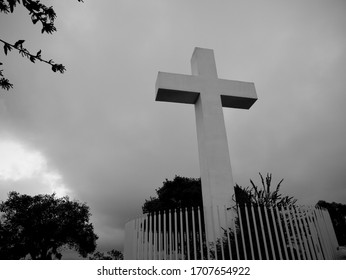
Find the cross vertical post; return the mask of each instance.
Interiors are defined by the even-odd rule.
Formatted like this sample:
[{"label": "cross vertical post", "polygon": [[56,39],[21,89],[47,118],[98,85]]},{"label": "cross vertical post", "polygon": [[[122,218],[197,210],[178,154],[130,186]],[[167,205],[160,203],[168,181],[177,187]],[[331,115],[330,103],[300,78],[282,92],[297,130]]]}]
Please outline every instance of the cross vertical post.
[{"label": "cross vertical post", "polygon": [[202,192],[205,224],[209,242],[216,242],[216,233],[218,233],[221,225],[217,225],[217,215],[216,210],[218,205],[222,209],[230,206],[234,189],[227,138],[222,107],[249,109],[257,99],[255,88],[253,83],[219,79],[217,73],[213,50],[200,48],[195,48],[191,60],[192,75],[184,75],[159,72],[156,83],[156,101],[161,101],[181,103],[194,104],[196,121],[199,158],[202,186]]}]

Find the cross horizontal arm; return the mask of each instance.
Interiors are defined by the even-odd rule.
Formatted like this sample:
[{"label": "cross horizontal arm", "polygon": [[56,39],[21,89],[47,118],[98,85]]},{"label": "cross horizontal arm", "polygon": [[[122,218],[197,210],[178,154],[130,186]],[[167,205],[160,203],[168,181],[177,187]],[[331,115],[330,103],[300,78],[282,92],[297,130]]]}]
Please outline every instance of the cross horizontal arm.
[{"label": "cross horizontal arm", "polygon": [[218,93],[221,97],[222,106],[232,108],[249,109],[253,105],[257,99],[257,96],[254,83],[250,82],[235,81],[231,80],[218,79],[216,83],[215,87]]},{"label": "cross horizontal arm", "polygon": [[221,97],[221,102],[223,107],[246,109],[249,109],[257,99],[257,96],[254,83],[213,78],[208,78],[197,76],[159,72],[157,77],[156,86],[156,101],[162,101],[180,103],[195,104],[199,96],[202,91],[207,92],[210,94],[216,94]]},{"label": "cross horizontal arm", "polygon": [[180,103],[195,104],[200,92],[196,86],[198,83],[198,77],[189,75],[175,74],[171,73],[159,72],[157,77],[155,89],[156,95],[156,101],[163,101]]}]

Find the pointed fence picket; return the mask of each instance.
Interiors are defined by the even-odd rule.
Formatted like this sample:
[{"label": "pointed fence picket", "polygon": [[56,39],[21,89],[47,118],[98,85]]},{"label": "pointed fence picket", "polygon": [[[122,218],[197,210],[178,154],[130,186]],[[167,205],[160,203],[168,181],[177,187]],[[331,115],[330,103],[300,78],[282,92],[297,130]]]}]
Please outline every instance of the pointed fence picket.
[{"label": "pointed fence picket", "polygon": [[126,259],[179,260],[188,259],[195,260],[223,259],[277,260],[288,259],[292,260],[335,259],[338,245],[336,237],[328,211],[324,209],[304,206],[289,206],[285,207],[275,206],[237,205],[229,209],[225,207],[216,209],[217,217],[214,222],[219,226],[219,230],[215,234],[216,238],[211,242],[207,242],[208,239],[206,235],[202,209],[200,207],[194,208],[181,208],[147,214],[128,222],[125,228],[125,250],[124,254]]}]

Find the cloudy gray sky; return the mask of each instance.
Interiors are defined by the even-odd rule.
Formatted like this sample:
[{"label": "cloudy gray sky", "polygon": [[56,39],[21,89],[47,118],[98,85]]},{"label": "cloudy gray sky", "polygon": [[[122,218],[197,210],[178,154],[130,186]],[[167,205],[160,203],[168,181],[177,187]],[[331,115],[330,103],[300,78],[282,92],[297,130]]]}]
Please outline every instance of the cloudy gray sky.
[{"label": "cloudy gray sky", "polygon": [[199,177],[198,157],[194,109],[191,105],[154,102],[157,71],[190,74],[190,59],[195,46],[214,49],[219,78],[254,82],[259,99],[250,110],[224,109],[234,181],[246,187],[251,177],[259,183],[258,172],[271,172],[275,183],[284,178],[282,192],[296,197],[301,204],[315,204],[319,199],[346,204],[345,182],[346,178],[346,36],[346,1],[265,1],[149,0],[145,1],[117,0],[87,1],[83,3],[67,1],[42,1],[54,6],[58,16],[56,23],[58,32],[52,35],[41,34],[38,24],[34,26],[23,9],[19,7],[14,14],[0,14],[0,37],[12,43],[25,38],[24,46],[35,52],[42,48],[42,56],[64,64],[68,70],[63,75],[54,73],[45,64],[33,64],[12,51],[8,56],[0,55],[6,75],[15,86],[10,92],[0,91],[0,200],[4,200],[10,190],[31,194],[56,192],[87,203],[90,207],[100,250],[123,249],[124,223],[140,213],[142,204],[166,178],[172,179],[175,174],[190,177]]}]

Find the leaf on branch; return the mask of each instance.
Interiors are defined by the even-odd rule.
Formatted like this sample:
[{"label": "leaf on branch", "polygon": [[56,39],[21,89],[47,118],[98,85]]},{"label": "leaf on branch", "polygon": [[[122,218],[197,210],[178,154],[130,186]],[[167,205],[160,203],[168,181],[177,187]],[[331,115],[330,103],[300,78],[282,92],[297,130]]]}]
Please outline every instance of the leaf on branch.
[{"label": "leaf on branch", "polygon": [[27,49],[23,48],[19,50],[19,52],[22,56],[23,57],[31,58],[30,57],[30,55]]},{"label": "leaf on branch", "polygon": [[2,1],[0,1],[0,12],[4,12],[6,15],[9,11],[9,8],[7,4],[6,4]]},{"label": "leaf on branch", "polygon": [[47,32],[45,33],[51,34],[57,30],[53,23],[43,23],[43,26],[41,32],[42,33]]},{"label": "leaf on branch", "polygon": [[42,23],[43,24],[45,24],[47,21],[47,15],[43,12],[41,12],[37,14],[38,17]]},{"label": "leaf on branch", "polygon": [[58,67],[58,71],[63,74],[66,70],[65,66],[61,64],[59,64]]},{"label": "leaf on branch", "polygon": [[36,60],[34,56],[30,56],[30,61],[34,63],[35,63],[35,59]]},{"label": "leaf on branch", "polygon": [[37,58],[41,59],[41,50],[39,50],[36,55]]},{"label": "leaf on branch", "polygon": [[8,52],[12,50],[12,48],[9,44],[5,43],[4,46],[4,52],[6,56]]},{"label": "leaf on branch", "polygon": [[31,17],[31,19],[34,25],[35,24],[39,21],[39,19],[34,13]]},{"label": "leaf on branch", "polygon": [[64,73],[66,69],[65,66],[64,66],[61,64],[55,64],[53,65],[52,66],[52,71],[55,72],[59,71],[60,73]]},{"label": "leaf on branch", "polygon": [[22,44],[26,41],[24,40],[18,40],[14,45],[15,48],[19,48],[22,49],[23,48]]},{"label": "leaf on branch", "polygon": [[43,5],[38,1],[24,1],[23,4],[30,12],[34,13],[34,11],[39,11]]},{"label": "leaf on branch", "polygon": [[16,5],[17,0],[9,0],[7,1],[10,7],[10,10],[12,14],[14,10],[14,8]]},{"label": "leaf on branch", "polygon": [[48,8],[47,8],[45,12],[46,12],[46,14],[50,20],[51,21],[53,22],[56,18],[56,14],[52,6]]},{"label": "leaf on branch", "polygon": [[0,81],[0,87],[6,90],[10,90],[8,89],[13,88],[13,84],[10,83],[8,79],[4,78],[1,78]]}]

